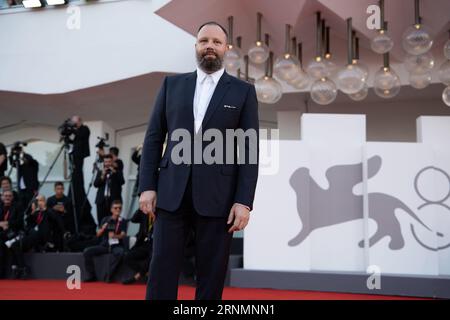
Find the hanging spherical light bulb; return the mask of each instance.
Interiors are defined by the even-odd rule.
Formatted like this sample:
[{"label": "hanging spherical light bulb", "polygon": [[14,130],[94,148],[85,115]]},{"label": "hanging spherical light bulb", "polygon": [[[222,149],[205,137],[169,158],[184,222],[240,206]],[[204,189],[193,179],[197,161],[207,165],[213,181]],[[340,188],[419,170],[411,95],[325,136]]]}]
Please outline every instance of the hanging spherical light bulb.
[{"label": "hanging spherical light bulb", "polygon": [[450,86],[450,60],[447,60],[441,65],[438,72],[439,80],[444,84],[448,86]]},{"label": "hanging spherical light bulb", "polygon": [[312,85],[310,93],[312,100],[318,104],[323,105],[327,105],[331,103],[336,99],[337,95],[337,88],[334,82],[325,78],[320,79],[315,81]]},{"label": "hanging spherical light bulb", "polygon": [[306,67],[306,71],[312,80],[319,80],[324,78],[328,78],[330,75],[330,70],[324,60],[322,56],[322,26],[321,15],[319,11],[316,15],[316,56],[308,63]]},{"label": "hanging spherical light bulb", "polygon": [[266,71],[264,76],[259,79],[255,81],[255,87],[257,95],[258,101],[269,104],[273,104],[277,102],[281,99],[282,95],[282,88],[280,84],[277,80],[272,77],[273,54],[274,53],[270,52],[268,61],[266,63]]},{"label": "hanging spherical light bulb", "polygon": [[391,68],[385,66],[378,71],[375,75],[374,80],[374,90],[377,95],[383,98],[392,98],[396,96],[400,91],[401,84],[400,79],[396,72]]},{"label": "hanging spherical light bulb", "polygon": [[433,68],[435,64],[434,59],[434,58],[431,52],[427,52],[427,53],[419,55],[414,55],[408,54],[405,60],[405,66],[408,72],[418,74],[422,74],[430,72]]},{"label": "hanging spherical light bulb", "polygon": [[363,89],[358,92],[354,94],[350,94],[348,95],[352,100],[357,101],[361,101],[365,99],[368,95],[369,91],[369,87],[368,87],[367,83],[365,83]]},{"label": "hanging spherical light bulb", "polygon": [[237,47],[232,45],[228,45],[228,50],[225,52],[224,57],[224,66],[228,73],[235,73],[240,67],[241,69],[241,59],[242,57],[240,49]]},{"label": "hanging spherical light bulb", "polygon": [[347,20],[348,46],[348,64],[338,72],[336,80],[337,85],[339,89],[343,92],[347,94],[354,94],[358,92],[363,89],[366,79],[363,70],[357,65],[353,65],[353,57],[354,49],[353,45],[352,22],[352,17]]},{"label": "hanging spherical light bulb", "polygon": [[419,0],[415,0],[415,21],[414,25],[408,27],[404,33],[402,37],[402,44],[405,51],[410,54],[415,55],[420,55],[425,53],[429,51],[433,44],[433,40],[430,29],[422,24],[422,19],[420,15],[420,4]]},{"label": "hanging spherical light bulb", "polygon": [[285,53],[281,56],[276,59],[274,66],[274,71],[276,76],[280,79],[284,81],[288,81],[292,80],[297,76],[300,64],[297,58],[290,53],[290,34],[291,26],[286,24],[285,43]]},{"label": "hanging spherical light bulb", "polygon": [[380,0],[379,3],[380,10],[381,14],[381,27],[382,28],[377,31],[377,35],[371,40],[371,49],[375,52],[379,54],[383,54],[391,51],[394,46],[394,42],[387,32],[388,31],[383,28],[385,27],[384,22],[384,11],[385,13],[384,6],[384,0]]},{"label": "hanging spherical light bulb", "polygon": [[390,36],[383,30],[379,30],[376,35],[371,41],[371,48],[375,53],[382,54],[386,53],[391,51],[394,46],[394,42]]},{"label": "hanging spherical light bulb", "polygon": [[446,87],[443,93],[442,97],[445,104],[450,107],[450,86],[449,86],[447,87]]},{"label": "hanging spherical light bulb", "polygon": [[354,94],[358,92],[363,89],[365,82],[366,78],[365,77],[364,72],[358,65],[349,64],[338,72],[336,81],[339,89],[343,92],[347,94]]},{"label": "hanging spherical light bulb", "polygon": [[353,36],[354,40],[353,39],[354,47],[354,55],[353,53],[354,58],[352,61],[352,63],[353,65],[358,67],[362,70],[364,77],[364,82],[367,82],[369,78],[369,69],[367,65],[362,62],[361,63],[359,51],[359,37],[357,37],[355,36],[355,32],[353,32]]},{"label": "hanging spherical light bulb", "polygon": [[256,64],[261,64],[267,61],[267,60],[269,56],[269,48],[262,42],[261,37],[261,28],[262,14],[258,12],[257,15],[257,39],[253,46],[249,49],[248,54],[250,61]]},{"label": "hanging spherical light bulb", "polygon": [[308,88],[310,84],[310,79],[307,74],[308,73],[305,73],[302,67],[303,56],[302,51],[302,43],[299,43],[298,46],[297,53],[297,57],[299,61],[300,64],[299,64],[296,77],[289,81],[289,85],[290,85],[294,88],[300,90],[304,90]]},{"label": "hanging spherical light bulb", "polygon": [[411,86],[417,89],[423,89],[427,87],[431,84],[432,78],[431,73],[423,73],[425,74],[419,73],[410,73],[409,82]]},{"label": "hanging spherical light bulb", "polygon": [[264,76],[255,81],[255,86],[257,97],[259,101],[264,103],[271,104],[275,103],[281,99],[282,93],[282,89],[280,84],[274,79],[270,77]]},{"label": "hanging spherical light bulb", "polygon": [[309,62],[306,68],[306,71],[311,78],[315,80],[319,80],[330,76],[330,70],[327,66],[322,58],[323,57],[315,57],[314,59]]},{"label": "hanging spherical light bulb", "polygon": [[227,46],[228,50],[224,53],[224,66],[228,73],[234,73],[241,68],[241,60],[242,56],[241,51],[238,47],[234,45],[233,40],[233,15],[228,18],[228,36],[229,42]]}]

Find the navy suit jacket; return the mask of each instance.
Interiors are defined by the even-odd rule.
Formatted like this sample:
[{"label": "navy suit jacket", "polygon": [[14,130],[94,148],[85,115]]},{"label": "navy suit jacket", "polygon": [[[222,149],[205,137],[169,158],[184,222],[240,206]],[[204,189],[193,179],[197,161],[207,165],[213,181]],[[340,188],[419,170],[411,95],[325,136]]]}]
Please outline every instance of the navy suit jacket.
[{"label": "navy suit jacket", "polygon": [[[201,139],[201,133],[195,134],[194,127],[193,101],[195,92],[197,72],[166,77],[158,95],[150,119],[144,141],[140,165],[139,192],[151,190],[157,191],[157,201],[156,206],[167,211],[176,211],[180,206],[189,178],[192,173],[192,190],[193,204],[196,210],[200,215],[213,217],[227,217],[233,203],[238,203],[248,206],[252,209],[258,174],[259,148],[259,134],[258,105],[255,88],[253,85],[231,76],[224,72],[219,81],[214,92],[202,123],[202,132],[213,128],[219,130],[222,134],[225,146],[226,129],[255,129],[257,138],[256,145],[249,143],[249,139],[245,139],[245,150],[247,159],[250,151],[256,152],[256,163],[237,163],[237,142],[231,155],[235,160],[233,164],[226,164],[225,150],[223,163],[202,164],[175,164],[171,158],[171,151],[178,142],[171,139],[171,135],[174,130],[182,128],[188,130],[191,136],[192,156],[194,152],[194,139]],[[167,145],[163,156],[161,157],[166,134],[168,134]],[[202,151],[211,141],[201,143]]]}]

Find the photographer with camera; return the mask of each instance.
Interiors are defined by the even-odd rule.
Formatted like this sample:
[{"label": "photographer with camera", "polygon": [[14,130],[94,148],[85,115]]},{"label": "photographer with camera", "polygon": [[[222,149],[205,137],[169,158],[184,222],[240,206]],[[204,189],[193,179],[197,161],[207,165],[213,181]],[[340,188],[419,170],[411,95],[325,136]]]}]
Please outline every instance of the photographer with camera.
[{"label": "photographer with camera", "polygon": [[5,273],[7,259],[6,258],[8,249],[7,244],[10,245],[11,241],[15,241],[13,239],[19,235],[19,233],[23,228],[23,224],[22,213],[20,209],[17,205],[14,200],[14,196],[11,190],[4,190],[1,197],[0,210],[0,279],[4,277]]},{"label": "photographer with camera", "polygon": [[[84,159],[90,155],[90,149],[89,145],[90,131],[88,127],[82,123],[82,120],[80,116],[75,115],[68,119],[58,128],[62,139],[69,150],[69,159],[72,166],[71,187],[69,191],[69,195],[73,193],[74,205],[78,221],[83,216],[82,207],[85,201],[86,195],[84,187],[84,178],[83,171]],[[86,205],[83,209],[89,208]]]},{"label": "photographer with camera", "polygon": [[97,213],[97,221],[100,223],[103,219],[110,214],[110,210],[111,204],[114,200],[120,200],[122,203],[122,185],[125,183],[122,171],[115,169],[113,165],[113,158],[111,154],[107,154],[103,156],[103,170],[98,172],[94,182],[94,187],[98,188],[96,197]]},{"label": "photographer with camera", "polygon": [[26,279],[30,270],[26,267],[23,255],[26,252],[34,248],[39,251],[46,246],[52,236],[52,232],[58,224],[51,209],[47,208],[45,196],[39,194],[33,202],[31,207],[32,209],[31,213],[26,218],[26,231],[24,236],[17,239],[12,243],[10,247],[13,259],[12,269],[14,278]]},{"label": "photographer with camera", "polygon": [[11,150],[11,154],[9,155],[9,159],[11,166],[17,169],[17,186],[19,199],[18,200],[22,207],[28,211],[29,214],[29,204],[32,199],[37,192],[39,187],[38,176],[39,164],[32,156],[28,154],[23,151],[23,147],[28,144],[24,142],[16,142]]},{"label": "photographer with camera", "polygon": [[92,282],[97,280],[95,274],[94,257],[112,252],[112,259],[108,267],[108,274],[106,280],[108,282],[112,281],[112,276],[118,265],[124,252],[123,240],[126,236],[127,225],[127,221],[120,216],[122,208],[122,202],[119,200],[113,200],[110,209],[111,215],[103,218],[99,224],[100,228],[97,232],[97,237],[101,239],[100,245],[93,246],[85,249],[83,253],[85,260],[85,265],[87,276],[84,282]]},{"label": "photographer with camera", "polygon": [[54,241],[57,251],[64,251],[64,239],[68,239],[71,234],[72,236],[75,232],[74,218],[73,217],[71,200],[64,194],[64,185],[61,181],[57,181],[54,185],[55,194],[47,199],[47,207],[52,209],[55,215],[55,219],[59,220],[58,224],[63,227],[61,228],[63,233],[55,232],[55,236]]},{"label": "photographer with camera", "polygon": [[0,142],[0,177],[2,177],[4,176],[6,171],[7,171],[7,152],[6,148],[4,144]]},{"label": "photographer with camera", "polygon": [[116,170],[117,171],[121,171],[123,174],[123,170],[124,166],[123,162],[119,157],[119,148],[115,147],[111,147],[109,150],[113,160],[113,166]]}]

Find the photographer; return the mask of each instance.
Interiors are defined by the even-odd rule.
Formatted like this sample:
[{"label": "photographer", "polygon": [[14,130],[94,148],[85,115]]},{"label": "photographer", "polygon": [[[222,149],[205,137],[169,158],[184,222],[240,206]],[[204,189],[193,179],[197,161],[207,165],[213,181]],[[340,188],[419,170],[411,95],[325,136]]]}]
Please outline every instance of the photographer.
[{"label": "photographer", "polygon": [[83,213],[81,210],[86,197],[84,186],[84,178],[83,171],[84,159],[90,155],[89,141],[90,135],[90,131],[88,127],[82,123],[82,118],[76,115],[71,117],[71,119],[66,120],[59,128],[61,136],[64,140],[65,144],[71,147],[70,157],[73,165],[72,180],[72,187],[69,192],[69,194],[74,193],[75,209],[79,220]]},{"label": "photographer", "polygon": [[7,152],[6,148],[4,144],[0,142],[0,177],[2,177],[4,176],[6,171],[7,171]]},{"label": "photographer", "polygon": [[26,267],[23,255],[26,252],[34,248],[40,249],[47,244],[51,237],[52,227],[54,220],[53,212],[46,207],[46,198],[42,195],[38,195],[35,201],[33,201],[31,214],[26,217],[26,231],[25,236],[11,244],[11,251],[13,259],[13,264],[12,269],[14,278],[26,279],[30,270]]},{"label": "photographer", "polygon": [[8,190],[4,190],[1,197],[0,210],[0,279],[4,277],[6,265],[7,243],[17,237],[19,233],[23,229],[23,224],[22,213],[14,201],[14,197],[12,191]]},{"label": "photographer", "polygon": [[27,209],[30,202],[33,197],[37,191],[39,186],[38,177],[39,164],[32,156],[28,154],[23,151],[23,146],[26,146],[26,143],[16,142],[11,150],[11,153],[9,157],[10,163],[13,167],[17,169],[17,175],[18,183],[19,197],[18,201],[24,209]]},{"label": "photographer", "polygon": [[135,185],[133,191],[133,196],[137,195],[137,192],[139,188],[139,180],[140,162],[141,158],[142,150],[143,145],[141,144],[137,146],[135,150],[132,154],[131,158],[133,162],[137,165],[137,172]]},{"label": "photographer", "polygon": [[102,221],[104,217],[108,216],[110,213],[110,208],[111,204],[114,200],[118,200],[122,201],[122,185],[125,183],[122,171],[116,170],[113,165],[113,158],[110,154],[106,154],[103,158],[103,170],[98,172],[94,182],[94,187],[98,188],[96,198],[97,212],[97,216],[98,222]]},{"label": "photographer", "polygon": [[113,166],[116,170],[117,171],[121,171],[123,174],[123,171],[124,165],[122,160],[118,158],[119,154],[119,148],[115,147],[111,147],[109,150],[113,160]]},{"label": "photographer", "polygon": [[139,223],[139,229],[136,235],[136,240],[135,244],[130,251],[125,254],[124,259],[124,264],[131,268],[136,273],[132,276],[122,281],[123,284],[131,284],[143,278],[145,282],[145,276],[148,270],[151,257],[152,243],[152,225],[150,222],[149,215],[145,215],[139,208],[134,214],[130,221],[133,223]]},{"label": "photographer", "polygon": [[62,226],[63,233],[55,232],[55,236],[54,241],[57,251],[64,251],[64,238],[68,238],[70,234],[75,234],[74,216],[73,218],[72,205],[70,200],[64,193],[64,184],[58,180],[54,185],[55,194],[47,199],[47,207],[52,209],[55,215],[55,219],[58,219],[58,224]]},{"label": "photographer", "polygon": [[18,204],[18,200],[19,198],[18,194],[12,187],[12,179],[7,176],[4,176],[0,177],[0,187],[1,191],[0,193],[4,193],[6,191],[10,191],[12,192],[14,197],[14,201]]},{"label": "photographer", "polygon": [[123,241],[126,235],[127,225],[126,220],[122,219],[120,216],[122,208],[122,201],[116,200],[112,202],[110,209],[111,216],[104,217],[99,224],[101,226],[97,233],[97,237],[101,239],[101,241],[99,245],[86,248],[83,253],[85,260],[85,265],[87,276],[84,282],[92,282],[97,280],[95,274],[94,257],[108,253],[112,253],[113,256],[109,266],[108,275],[106,281],[110,282],[113,274],[117,267],[124,252]]}]

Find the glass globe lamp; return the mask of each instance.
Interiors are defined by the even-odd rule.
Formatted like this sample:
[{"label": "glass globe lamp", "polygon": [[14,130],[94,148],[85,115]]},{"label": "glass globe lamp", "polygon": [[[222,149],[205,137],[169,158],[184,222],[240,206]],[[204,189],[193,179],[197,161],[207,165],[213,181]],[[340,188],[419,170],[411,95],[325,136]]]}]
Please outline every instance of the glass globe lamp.
[{"label": "glass globe lamp", "polygon": [[308,88],[310,84],[310,79],[307,73],[306,74],[300,66],[299,66],[296,77],[289,81],[289,85],[296,89],[300,90],[304,90]]},{"label": "glass globe lamp", "polygon": [[349,64],[338,72],[336,82],[337,80],[337,85],[339,89],[343,92],[347,94],[354,94],[358,92],[363,89],[365,83],[366,77],[365,79],[364,71],[357,65]]},{"label": "glass globe lamp", "polygon": [[433,68],[435,64],[434,58],[431,52],[427,52],[427,53],[419,55],[414,55],[408,54],[408,55],[405,60],[405,66],[408,72],[418,74],[422,74],[430,72]]},{"label": "glass globe lamp", "polygon": [[390,36],[389,36],[385,30],[379,30],[376,35],[371,41],[371,48],[375,53],[382,54],[386,53],[391,51],[394,46],[394,42]]},{"label": "glass globe lamp", "polygon": [[374,81],[374,90],[377,95],[383,98],[392,98],[396,96],[400,91],[401,85],[400,78],[392,68],[383,67],[375,74]]},{"label": "glass globe lamp", "polygon": [[260,64],[265,63],[269,56],[269,48],[264,43],[260,41],[256,41],[254,45],[249,49],[248,54],[250,61],[255,64]]},{"label": "glass globe lamp", "polygon": [[404,50],[408,53],[412,55],[420,55],[425,53],[429,51],[433,44],[433,40],[431,34],[431,32],[429,28],[423,25],[419,24],[415,24],[415,25],[408,27],[404,33],[402,37],[402,43]]},{"label": "glass globe lamp", "polygon": [[241,66],[242,56],[241,51],[237,46],[229,45],[228,46],[229,49],[225,52],[224,59],[224,65],[227,71],[227,72],[232,73],[236,72]]},{"label": "glass globe lamp", "polygon": [[282,56],[276,59],[274,66],[274,72],[276,76],[280,79],[284,81],[289,81],[294,79],[298,74],[300,65],[298,59],[297,59],[293,56],[287,53]]},{"label": "glass globe lamp", "polygon": [[450,107],[450,86],[448,86],[444,91],[442,97],[445,104]]},{"label": "glass globe lamp", "polygon": [[277,81],[271,77],[267,76],[263,76],[255,82],[255,87],[257,95],[258,101],[269,104],[273,104],[277,102],[281,99],[282,95],[282,88],[278,81]]},{"label": "glass globe lamp", "polygon": [[446,59],[450,60],[450,40],[448,40],[444,46],[444,55],[446,58]]},{"label": "glass globe lamp", "polygon": [[369,91],[369,88],[367,84],[365,82],[363,89],[358,92],[354,94],[349,94],[348,97],[355,101],[361,101],[365,99],[368,95]]},{"label": "glass globe lamp", "polygon": [[411,86],[417,89],[423,89],[427,87],[431,84],[432,78],[431,73],[427,73],[423,74],[419,73],[420,74],[415,73],[411,73],[409,78],[409,82]]},{"label": "glass globe lamp", "polygon": [[327,105],[331,103],[336,99],[337,95],[337,89],[336,84],[332,81],[323,77],[322,79],[316,80],[312,85],[310,94],[313,101],[318,104],[323,105]]},{"label": "glass globe lamp", "polygon": [[330,76],[330,71],[327,65],[321,57],[316,57],[308,63],[307,68],[306,66],[306,71],[311,79],[315,80],[319,80],[323,78],[326,78]]}]

